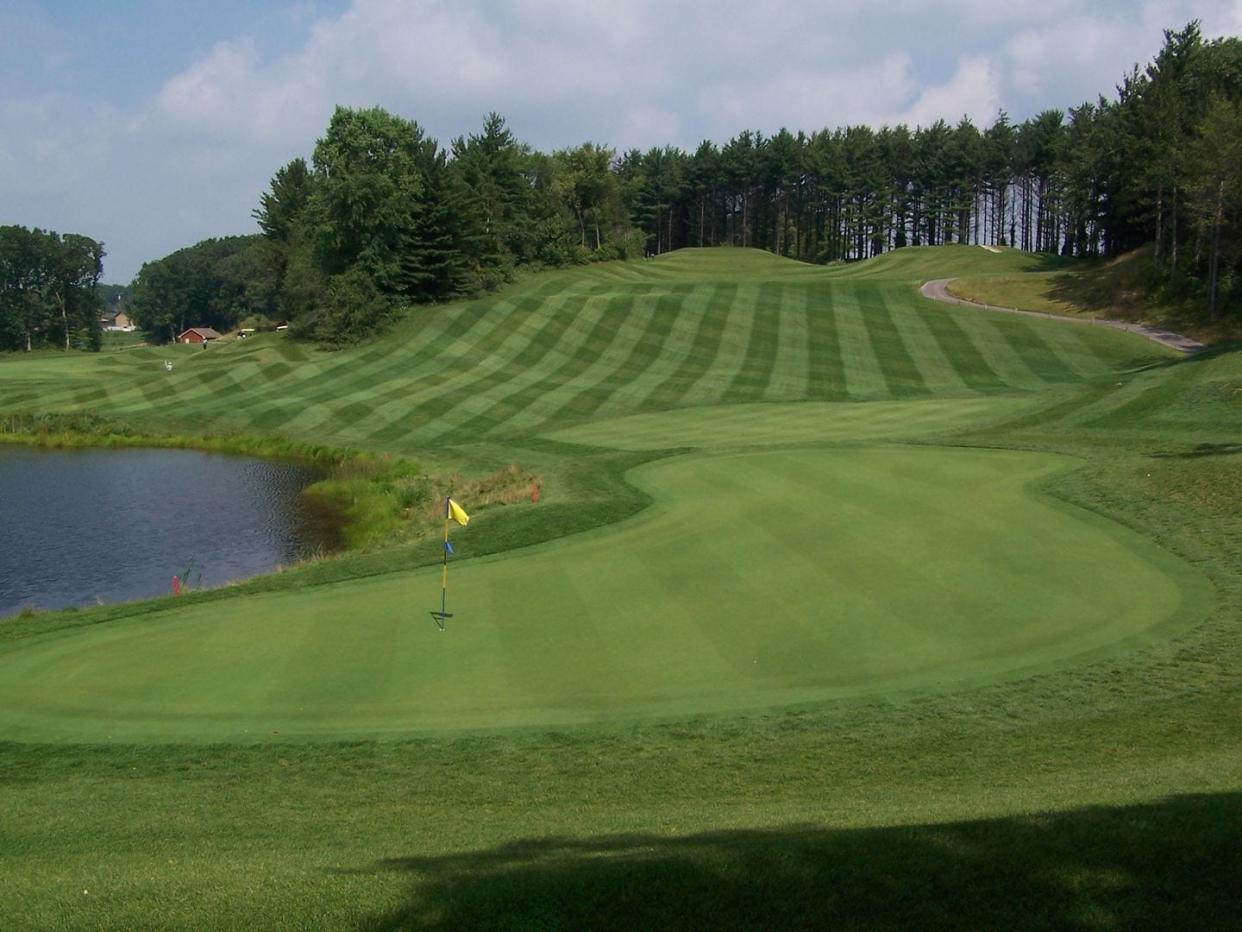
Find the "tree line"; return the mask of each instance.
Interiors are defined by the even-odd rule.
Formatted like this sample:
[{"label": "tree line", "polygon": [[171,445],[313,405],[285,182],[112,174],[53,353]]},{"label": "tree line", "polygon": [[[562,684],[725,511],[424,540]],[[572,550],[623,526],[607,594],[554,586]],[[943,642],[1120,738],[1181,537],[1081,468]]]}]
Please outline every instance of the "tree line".
[{"label": "tree line", "polygon": [[616,162],[625,208],[654,251],[725,244],[757,247],[811,262],[855,261],[908,245],[985,244],[1082,257],[1111,256],[1152,244],[1151,284],[1176,296],[1200,296],[1211,317],[1242,302],[1242,40],[1204,41],[1197,22],[1180,31],[1166,31],[1163,49],[1149,65],[1125,75],[1113,100],[1102,97],[1064,112],[1050,109],[1016,125],[1003,112],[984,130],[965,118],[952,127],[942,120],[922,128],[857,126],[808,134],[743,132],[721,147],[704,141],[693,154],[670,147],[624,153]]},{"label": "tree line", "polygon": [[0,351],[60,348],[98,349],[101,341],[100,311],[102,307],[98,286],[105,250],[100,242],[76,233],[65,234],[13,225],[0,226]]},{"label": "tree line", "polygon": [[126,308],[130,317],[152,342],[172,342],[189,327],[209,327],[225,332],[246,325],[261,326],[280,315],[275,247],[260,234],[209,239],[176,251],[160,260],[144,264],[134,282]]},{"label": "tree line", "polygon": [[[810,262],[856,261],[904,246],[955,243],[999,245],[1077,257],[1111,256],[1149,245],[1150,287],[1176,298],[1195,298],[1213,318],[1242,304],[1242,39],[1205,40],[1194,23],[1167,33],[1154,61],[1123,76],[1114,96],[1014,123],[1002,112],[984,129],[965,119],[922,126],[857,126],[806,132],[742,132],[721,146],[706,140],[691,153],[671,146],[619,153],[592,142],[546,154],[518,141],[498,114],[489,114],[480,131],[441,146],[414,121],[379,109],[337,108],[309,160],[297,157],[278,169],[253,212],[260,234],[208,240],[144,265],[133,283],[130,314],[153,340],[171,339],[188,325],[228,330],[245,319],[289,322],[292,333],[332,346],[364,339],[381,330],[403,307],[496,289],[519,270],[656,254],[685,246],[748,245]],[[1,327],[38,342],[62,338],[61,330]]]},{"label": "tree line", "polygon": [[488,115],[480,133],[455,139],[445,150],[415,122],[379,109],[337,108],[310,159],[296,158],[278,170],[253,213],[261,235],[206,241],[144,265],[135,280],[130,310],[138,325],[158,340],[172,338],[183,326],[201,324],[227,330],[246,314],[288,322],[292,333],[330,346],[353,342],[376,333],[404,306],[496,289],[522,267],[557,267],[584,261],[642,256],[645,238],[628,220],[611,150],[589,143],[547,155],[517,141],[498,114]]}]

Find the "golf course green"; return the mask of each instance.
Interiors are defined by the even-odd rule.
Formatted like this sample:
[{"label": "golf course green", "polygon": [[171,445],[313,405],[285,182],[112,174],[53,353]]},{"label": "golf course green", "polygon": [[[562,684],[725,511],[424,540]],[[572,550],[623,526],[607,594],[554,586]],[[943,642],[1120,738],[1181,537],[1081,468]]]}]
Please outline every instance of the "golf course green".
[{"label": "golf course green", "polygon": [[1024,274],[1037,266],[1030,255],[941,246],[900,250],[857,265],[822,269],[743,249],[682,250],[657,259],[538,273],[483,299],[414,309],[382,340],[332,354],[270,334],[206,350],[172,347],[0,359],[0,412],[14,423],[89,424],[110,441],[167,435],[204,446],[232,436],[405,459],[461,485],[514,464],[539,477],[540,498],[485,506],[456,491],[472,520],[454,531],[446,630],[436,628],[442,546],[433,536],[312,561],[268,577],[181,598],[0,619],[0,909],[17,927],[542,928],[798,923],[810,914],[864,927],[879,914],[895,925],[996,927],[1024,902],[1031,927],[1209,926],[1241,878],[1242,718],[1242,351],[1224,346],[1187,358],[1131,333],[942,305],[917,294],[928,278]]},{"label": "golf course green", "polygon": [[867,448],[841,452],[803,451],[678,458],[643,468],[635,479],[655,495],[656,503],[630,522],[516,554],[467,563],[454,573],[454,621],[444,636],[432,636],[421,608],[436,585],[435,571],[334,584],[309,601],[299,591],[256,595],[223,613],[215,604],[35,639],[0,654],[0,737],[89,741],[201,741],[410,735],[428,729],[563,725],[640,716],[678,716],[889,693],[941,690],[1044,670],[1166,636],[1201,620],[1211,602],[1206,580],[1141,537],[1033,495],[1035,480],[1071,465],[1047,456],[996,451]]}]

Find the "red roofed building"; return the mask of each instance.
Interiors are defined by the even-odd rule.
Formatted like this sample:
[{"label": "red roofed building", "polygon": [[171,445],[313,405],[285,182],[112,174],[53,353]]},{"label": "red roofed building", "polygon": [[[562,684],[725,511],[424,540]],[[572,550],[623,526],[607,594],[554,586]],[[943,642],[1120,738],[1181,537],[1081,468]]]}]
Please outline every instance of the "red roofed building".
[{"label": "red roofed building", "polygon": [[221,334],[211,328],[203,327],[188,328],[177,338],[177,342],[187,344],[204,344],[221,338]]}]

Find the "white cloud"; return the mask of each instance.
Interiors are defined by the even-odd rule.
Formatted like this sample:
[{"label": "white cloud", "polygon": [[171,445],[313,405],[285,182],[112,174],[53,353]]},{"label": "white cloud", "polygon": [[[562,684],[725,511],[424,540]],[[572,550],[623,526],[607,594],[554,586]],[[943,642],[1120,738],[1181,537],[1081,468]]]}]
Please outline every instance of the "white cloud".
[{"label": "white cloud", "polygon": [[[1093,67],[1094,62],[1110,60],[1104,52],[1118,40],[1116,24],[1080,19],[1045,28],[1020,32],[1007,42],[1004,49],[1010,68],[1010,84],[1027,94],[1036,95],[1045,92],[1066,73],[1074,74]],[[1049,63],[1056,63],[1056,68],[1050,68]],[[1112,80],[1119,78],[1120,74],[1114,74]]]},{"label": "white cloud", "polygon": [[1205,26],[1210,32],[1209,34],[1217,36],[1237,36],[1242,35],[1242,0],[1233,0],[1232,7],[1219,18],[1206,21]]},{"label": "white cloud", "polygon": [[741,126],[772,132],[782,127],[810,131],[853,124],[884,125],[929,125],[940,118],[953,125],[965,114],[978,124],[989,124],[999,107],[998,78],[988,58],[981,56],[963,56],[949,79],[941,84],[923,84],[915,78],[909,54],[892,54],[867,67],[849,67],[836,70],[784,69],[766,81],[745,86],[714,86],[700,94],[699,106],[718,130],[717,138],[734,134]]},{"label": "white cloud", "polygon": [[[620,124],[620,138],[625,140],[624,149],[637,148],[644,150],[654,147],[661,147],[682,136],[682,122],[680,116],[674,112],[657,106],[638,106],[630,108],[626,111]],[[605,145],[618,145],[611,140],[603,140]]]},{"label": "white cloud", "polygon": [[965,116],[980,127],[989,125],[1000,107],[998,77],[990,61],[984,56],[968,57],[960,59],[957,69],[947,83],[926,88],[915,102],[901,116],[898,121],[913,125],[927,126],[940,118],[953,125]]}]

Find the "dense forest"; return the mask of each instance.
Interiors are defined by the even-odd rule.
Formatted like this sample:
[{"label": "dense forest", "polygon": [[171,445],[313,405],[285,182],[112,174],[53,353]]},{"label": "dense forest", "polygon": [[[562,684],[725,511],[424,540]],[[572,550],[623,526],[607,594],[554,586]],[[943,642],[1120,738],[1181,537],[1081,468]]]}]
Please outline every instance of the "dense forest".
[{"label": "dense forest", "polygon": [[277,249],[260,234],[205,240],[193,246],[181,249],[160,260],[143,264],[128,297],[127,308],[129,315],[153,342],[169,342],[189,327],[210,327],[226,332],[240,326],[260,324],[278,314],[277,289],[278,282]]},{"label": "dense forest", "polygon": [[[518,141],[498,114],[489,114],[480,131],[442,147],[414,121],[381,110],[337,108],[309,160],[298,157],[277,170],[254,212],[261,234],[205,241],[144,265],[134,281],[129,311],[151,339],[162,341],[195,324],[223,329],[285,320],[295,334],[330,345],[354,342],[378,332],[402,307],[495,289],[519,270],[656,254],[684,246],[740,245],[818,263],[861,260],[906,245],[987,244],[1080,257],[1111,256],[1149,245],[1149,287],[1162,300],[1198,302],[1207,318],[1237,312],[1242,304],[1242,39],[1204,40],[1196,22],[1167,33],[1157,58],[1123,77],[1113,96],[1014,123],[1002,112],[982,130],[967,119],[921,126],[850,127],[813,132],[741,133],[721,146],[705,140],[693,153],[670,147],[618,153],[595,142],[544,154]],[[70,340],[71,316],[62,308],[59,330],[44,274],[18,288],[42,295],[42,318],[13,296],[0,305],[0,338],[6,348]]]},{"label": "dense forest", "polygon": [[105,253],[101,243],[80,234],[65,234],[10,225],[0,227],[0,350],[10,351],[52,347],[64,349],[98,349],[101,341],[100,311],[102,306],[98,285]]}]

